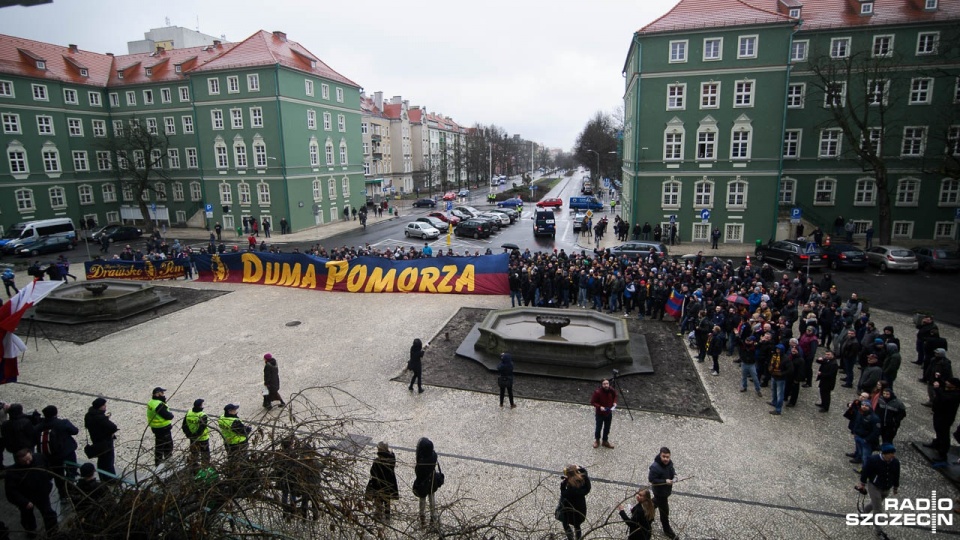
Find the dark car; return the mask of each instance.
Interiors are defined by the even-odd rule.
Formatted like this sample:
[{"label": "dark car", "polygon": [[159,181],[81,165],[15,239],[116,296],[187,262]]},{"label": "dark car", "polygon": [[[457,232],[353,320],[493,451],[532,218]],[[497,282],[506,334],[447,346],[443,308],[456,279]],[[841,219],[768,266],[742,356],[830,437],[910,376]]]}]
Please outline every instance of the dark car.
[{"label": "dark car", "polygon": [[960,270],[960,251],[949,248],[929,246],[920,246],[912,249],[916,257],[921,268],[928,271],[935,270],[956,271]]},{"label": "dark car", "polygon": [[142,230],[135,227],[119,225],[109,225],[96,232],[92,235],[92,239],[99,242],[103,236],[106,236],[110,242],[139,239],[142,235]]},{"label": "dark car", "polygon": [[449,227],[448,223],[438,218],[430,216],[423,216],[416,219],[416,221],[427,223],[431,225],[442,233],[445,233]]},{"label": "dark car", "polygon": [[615,257],[619,257],[624,255],[628,256],[631,260],[635,260],[641,257],[646,257],[652,248],[657,252],[659,257],[663,258],[668,256],[668,249],[664,244],[651,241],[630,241],[609,249],[611,253]]},{"label": "dark car", "polygon": [[866,254],[863,250],[851,244],[837,243],[830,245],[821,247],[828,264],[833,270],[847,269],[864,270],[868,266]]},{"label": "dark car", "polygon": [[58,252],[70,250],[74,249],[74,243],[72,238],[60,236],[51,236],[42,238],[31,244],[22,246],[17,249],[17,254],[22,257],[27,257],[36,256],[41,254]]},{"label": "dark car", "polygon": [[460,218],[451,214],[449,215],[442,212],[432,212],[427,214],[428,217],[434,217],[439,219],[445,222],[455,225],[461,221]]},{"label": "dark car", "polygon": [[430,198],[422,198],[417,200],[413,203],[413,207],[419,208],[423,207],[432,208],[436,208],[436,201]]},{"label": "dark car", "polygon": [[827,260],[824,256],[822,250],[814,244],[810,254],[805,253],[808,244],[789,240],[774,241],[756,248],[755,255],[759,262],[774,262],[782,264],[786,270],[792,271],[797,268],[809,266],[812,270],[827,267]]},{"label": "dark car", "polygon": [[469,219],[462,221],[455,227],[454,231],[457,236],[469,236],[476,239],[489,237],[492,232],[492,227],[488,222],[475,219]]}]

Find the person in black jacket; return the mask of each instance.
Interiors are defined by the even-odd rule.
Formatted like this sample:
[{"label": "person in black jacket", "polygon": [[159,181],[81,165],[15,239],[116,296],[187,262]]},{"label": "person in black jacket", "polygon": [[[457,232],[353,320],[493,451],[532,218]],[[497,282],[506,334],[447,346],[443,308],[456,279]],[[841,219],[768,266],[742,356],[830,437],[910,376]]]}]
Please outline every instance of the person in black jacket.
[{"label": "person in black jacket", "polygon": [[279,372],[277,362],[270,352],[264,355],[264,369],[263,373],[264,385],[267,393],[263,395],[263,407],[270,410],[274,401],[280,401],[280,407],[284,407],[285,403],[279,392],[280,386]]},{"label": "person in black jacket", "polygon": [[500,407],[504,406],[505,391],[509,395],[510,409],[516,408],[514,401],[513,387],[514,379],[514,366],[512,356],[508,353],[501,353],[501,362],[497,365],[498,375],[498,382],[500,393]]},{"label": "person in black jacket", "polygon": [[9,418],[0,427],[0,433],[3,439],[4,449],[14,455],[20,450],[26,448],[33,449],[35,445],[34,431],[32,422],[28,416],[24,415],[23,408],[21,404],[14,403],[9,406],[8,412]]},{"label": "person in black jacket", "polygon": [[672,493],[672,485],[676,476],[674,465],[671,459],[670,449],[666,447],[661,447],[660,451],[649,468],[648,477],[654,496],[654,504],[660,512],[660,521],[666,538],[675,539],[678,535],[672,530],[669,520],[669,497]]},{"label": "person in black jacket", "polygon": [[933,383],[934,395],[932,402],[933,416],[933,425],[935,433],[935,438],[932,443],[924,443],[925,447],[933,448],[939,455],[936,461],[943,461],[947,459],[950,446],[950,432],[957,415],[958,408],[960,408],[960,379],[952,377],[942,382],[938,381]]},{"label": "person in black jacket", "polygon": [[900,481],[900,461],[895,457],[896,450],[893,444],[883,444],[880,450],[880,454],[870,456],[866,461],[860,472],[860,480],[857,486],[858,491],[866,489],[871,502],[864,506],[863,512],[868,514],[878,510],[883,511],[883,501],[892,489],[894,495],[897,495]]},{"label": "person in black jacket", "polygon": [[423,436],[417,443],[416,450],[415,479],[413,485],[413,491],[419,500],[419,518],[421,526],[426,526],[425,509],[427,499],[429,499],[430,513],[430,521],[433,526],[439,525],[434,494],[439,487],[436,480],[436,469],[438,465],[438,458],[431,440]]},{"label": "person in black jacket", "polygon": [[118,428],[109,418],[106,409],[107,401],[103,398],[98,398],[93,401],[84,418],[84,426],[88,430],[93,453],[87,457],[97,457],[97,466],[101,482],[114,481],[116,473],[114,464],[115,460],[114,438]]},{"label": "person in black jacket", "polygon": [[399,500],[399,489],[395,471],[396,463],[396,456],[390,449],[388,443],[382,441],[377,444],[377,456],[370,468],[370,478],[366,487],[366,497],[373,500],[375,519],[391,520],[391,500]]},{"label": "person in black jacket", "polygon": [[[74,465],[77,461],[76,451],[77,443],[74,437],[80,432],[69,420],[57,418],[58,410],[54,405],[49,405],[42,410],[44,419],[39,425],[35,426],[36,438],[39,442],[38,446],[40,454],[44,456],[49,470],[53,475],[53,480],[61,500],[67,500],[66,480],[73,481],[77,475],[77,469]],[[72,464],[66,465],[67,460]]]},{"label": "person in black jacket", "polygon": [[636,503],[630,510],[630,515],[628,516],[624,509],[623,504],[618,507],[619,514],[621,518],[628,526],[628,540],[651,540],[652,522],[655,516],[655,507],[652,501],[652,496],[650,490],[646,489],[642,489],[637,491],[635,495]]},{"label": "person in black jacket", "polygon": [[421,339],[415,338],[410,350],[410,358],[407,365],[407,369],[413,373],[408,389],[412,393],[414,382],[416,382],[418,387],[418,393],[423,393],[422,380],[422,359],[426,349],[429,345],[423,345]]},{"label": "person in black jacket", "polygon": [[831,402],[831,393],[835,389],[837,376],[839,371],[839,367],[834,356],[833,352],[828,350],[820,357],[816,361],[819,365],[818,373],[816,379],[818,383],[820,395],[820,402],[816,404],[819,408],[821,412],[828,413]]},{"label": "person in black jacket", "polygon": [[585,519],[587,508],[585,496],[591,491],[591,483],[586,469],[578,465],[571,464],[564,467],[564,475],[560,485],[560,510],[561,522],[568,540],[579,540],[582,536],[581,526]]},{"label": "person in black jacket", "polygon": [[50,497],[52,484],[49,472],[45,468],[45,464],[41,456],[35,456],[30,449],[24,448],[15,453],[15,465],[7,469],[5,481],[5,492],[7,500],[20,511],[20,522],[22,527],[28,533],[28,537],[34,537],[38,526],[34,512],[35,508],[39,511],[44,522],[44,527],[48,536],[57,530],[57,513],[51,508]]}]

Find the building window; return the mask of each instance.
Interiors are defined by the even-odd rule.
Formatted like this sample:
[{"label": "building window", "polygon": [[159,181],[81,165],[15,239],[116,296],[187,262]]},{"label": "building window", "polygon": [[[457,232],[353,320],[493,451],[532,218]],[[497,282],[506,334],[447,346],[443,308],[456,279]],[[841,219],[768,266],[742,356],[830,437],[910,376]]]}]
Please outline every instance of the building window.
[{"label": "building window", "polygon": [[332,142],[328,141],[325,146],[325,161],[326,165],[330,166],[334,165],[334,148]]},{"label": "building window", "polygon": [[856,181],[855,187],[854,206],[874,206],[876,202],[876,183],[874,179],[870,178],[863,178]]},{"label": "building window", "polygon": [[264,124],[263,123],[263,115],[261,107],[251,107],[250,110],[251,127],[256,128],[262,128]]},{"label": "building window", "polygon": [[251,202],[250,188],[248,183],[242,182],[238,184],[238,196],[239,204],[245,206],[249,205]]},{"label": "building window", "polygon": [[731,160],[740,160],[749,159],[751,155],[751,151],[752,129],[748,126],[734,124],[735,125],[731,133]]},{"label": "building window", "polygon": [[242,109],[238,108],[230,109],[231,119],[231,125],[232,129],[243,129],[243,118]]},{"label": "building window", "polygon": [[909,102],[911,104],[927,104],[931,103],[933,80],[932,78],[913,78],[911,81],[911,88]]},{"label": "building window", "polygon": [[916,55],[920,56],[923,55],[934,55],[938,53],[939,37],[939,32],[919,32],[918,37]]},{"label": "building window", "polygon": [[269,206],[271,203],[270,189],[268,183],[262,182],[257,185],[258,197],[258,202],[260,206]]},{"label": "building window", "polygon": [[166,185],[162,182],[158,182],[154,184],[154,190],[156,194],[156,201],[165,201],[167,198],[166,189]]},{"label": "building window", "polygon": [[239,142],[235,141],[233,146],[234,152],[235,168],[239,169],[243,169],[247,168],[248,164],[246,148],[245,144],[241,141]]},{"label": "building window", "polygon": [[936,10],[938,6],[938,0],[925,0],[925,9],[928,10]]},{"label": "building window", "polygon": [[147,133],[151,135],[158,135],[158,128],[157,119],[153,118],[146,119],[147,127]]},{"label": "building window", "polygon": [[329,85],[324,83],[321,83],[321,95],[322,99],[329,100]]},{"label": "building window", "polygon": [[128,91],[125,93],[126,99],[126,104],[129,106],[136,106],[137,102],[136,97],[136,93],[133,91]]},{"label": "building window", "polygon": [[92,120],[92,129],[94,137],[107,137],[106,128],[106,122],[103,120]]},{"label": "building window", "polygon": [[198,152],[196,148],[186,148],[185,150],[187,158],[187,169],[198,169]]},{"label": "building window", "polygon": [[109,211],[105,213],[106,217],[106,223],[118,223],[120,220],[119,216],[119,212],[115,211]]},{"label": "building window", "polygon": [[161,103],[167,104],[172,102],[172,91],[168,88],[161,88]]},{"label": "building window", "polygon": [[319,150],[319,145],[315,139],[309,143],[309,160],[311,166],[316,167],[320,165]]},{"label": "building window", "polygon": [[341,190],[342,194],[345,199],[350,196],[350,189],[349,180],[347,177],[343,177],[341,181]]},{"label": "building window", "polygon": [[208,82],[208,94],[213,95],[219,95],[220,91],[219,78],[209,78],[207,82]]},{"label": "building window", "polygon": [[905,178],[898,181],[896,199],[896,206],[903,206],[914,207],[918,205],[918,200],[920,181],[915,178]]},{"label": "building window", "polygon": [[226,146],[223,142],[219,142],[215,144],[215,163],[217,169],[224,169],[228,168],[228,154]]},{"label": "building window", "polygon": [[739,81],[735,83],[735,88],[734,107],[752,107],[754,103],[754,81]]},{"label": "building window", "polygon": [[819,156],[821,158],[831,158],[838,157],[840,153],[841,143],[840,139],[841,135],[841,130],[837,129],[824,129],[821,133],[820,141]]},{"label": "building window", "polygon": [[88,94],[88,102],[91,107],[101,107],[102,105],[100,92],[90,91]]},{"label": "building window", "polygon": [[787,96],[787,107],[789,108],[796,109],[803,108],[804,104],[805,83],[792,83],[788,85]]},{"label": "building window", "polygon": [[685,103],[684,98],[685,94],[686,84],[669,84],[667,87],[667,110],[681,110],[685,108]]},{"label": "building window", "polygon": [[15,97],[14,93],[14,89],[12,81],[4,80],[0,80],[0,97],[6,97],[11,98]]},{"label": "building window", "polygon": [[824,108],[837,107],[843,107],[845,102],[847,86],[846,81],[840,81],[838,82],[832,82],[827,84],[824,90]]},{"label": "building window", "polygon": [[192,134],[194,131],[194,127],[193,120],[192,116],[183,116],[182,118],[183,132],[186,134]]},{"label": "building window", "polygon": [[259,74],[247,74],[247,84],[249,92],[256,92],[260,91]]},{"label": "building window", "polygon": [[750,36],[739,36],[738,59],[757,58],[757,48],[758,36],[754,35]]},{"label": "building window", "polygon": [[670,41],[669,45],[670,49],[670,53],[669,62],[672,63],[687,62],[687,52],[688,40],[678,40],[676,41]]},{"label": "building window", "polygon": [[168,162],[168,167],[171,169],[178,169],[181,167],[179,149],[173,148],[168,148],[167,152]]},{"label": "building window", "polygon": [[800,158],[800,143],[802,130],[796,129],[792,130],[786,130],[784,134],[783,151],[783,158]]},{"label": "building window", "polygon": [[939,239],[943,238],[948,239],[954,239],[954,232],[955,222],[950,222],[936,222],[935,227],[934,238]]},{"label": "building window", "polygon": [[743,243],[744,231],[744,224],[726,224],[724,230],[725,233],[724,238],[724,243]]},{"label": "building window", "polygon": [[181,86],[183,87],[178,87],[179,94],[179,98],[180,102],[189,102],[190,100],[189,87],[185,86]]},{"label": "building window", "polygon": [[234,203],[233,202],[232,190],[230,184],[226,183],[220,183],[219,186],[220,202],[225,205]]},{"label": "building window", "polygon": [[31,84],[32,89],[33,99],[36,101],[48,101],[47,87],[45,85],[35,84]]},{"label": "building window", "polygon": [[747,182],[736,180],[728,183],[727,204],[727,209],[746,209],[747,203]]},{"label": "building window", "polygon": [[339,163],[342,165],[348,165],[348,159],[347,146],[345,141],[341,140],[339,147]]},{"label": "building window", "polygon": [[903,137],[901,153],[901,157],[919,157],[923,155],[925,143],[925,139],[926,127],[905,127],[903,133]]},{"label": "building window", "polygon": [[368,134],[368,123],[364,122],[362,122],[361,125],[361,134]]},{"label": "building window", "polygon": [[189,186],[191,195],[191,201],[195,201],[194,202],[202,200],[202,190],[200,182],[193,181],[195,182],[191,182]]},{"label": "building window", "polygon": [[82,123],[80,119],[72,118],[67,118],[68,128],[68,132],[70,136],[83,136],[83,132]]},{"label": "building window", "polygon": [[216,109],[211,110],[212,129],[217,130],[224,130],[224,120],[222,110]]},{"label": "building window", "polygon": [[121,194],[123,202],[131,202],[134,200],[133,191],[131,186],[127,184],[122,184],[122,194]]},{"label": "building window", "polygon": [[311,80],[307,79],[306,78],[304,82],[305,86],[305,92],[306,96],[314,96],[314,82]]},{"label": "building window", "polygon": [[107,171],[112,170],[112,164],[111,157],[109,151],[96,151],[96,155],[98,170],[103,171]]},{"label": "building window", "polygon": [[860,4],[860,15],[869,15],[873,14],[874,10],[873,1],[869,0],[864,2]]},{"label": "building window", "polygon": [[316,112],[313,110],[307,110],[307,128],[312,130],[316,130]]},{"label": "building window", "polygon": [[322,201],[322,183],[319,178],[315,178],[312,183],[312,192],[314,201]]},{"label": "building window", "polygon": [[149,105],[155,104],[154,103],[154,98],[153,91],[148,89],[147,90],[143,90],[144,104]]},{"label": "building window", "polygon": [[331,118],[332,118],[330,113],[328,112],[324,112],[323,115],[323,128],[326,132],[331,130],[331,122],[332,122]]},{"label": "building window", "polygon": [[892,236],[895,238],[912,238],[913,232],[914,222],[910,221],[893,221]]},{"label": "building window", "polygon": [[666,209],[669,208],[679,208],[680,204],[681,184],[680,182],[671,180],[663,183],[662,186],[662,208]]},{"label": "building window", "polygon": [[28,164],[26,158],[26,151],[17,141],[13,141],[8,148],[7,153],[9,167],[11,174],[29,174]]},{"label": "building window", "polygon": [[692,242],[705,242],[709,241],[710,237],[711,228],[711,224],[707,223],[694,223],[692,227]]},{"label": "building window", "polygon": [[881,35],[873,37],[872,57],[880,57],[884,58],[892,56],[893,53],[894,35]]},{"label": "building window", "polygon": [[795,204],[796,184],[796,180],[785,177],[781,179],[779,186],[779,190],[778,203],[781,205],[791,205]]},{"label": "building window", "polygon": [[75,89],[64,89],[64,103],[74,105],[78,104],[78,95]]},{"label": "building window", "polygon": [[267,154],[265,146],[261,138],[255,137],[253,144],[253,150],[255,161],[255,167],[258,169],[262,169],[267,167]]},{"label": "building window", "polygon": [[341,103],[344,102],[344,93],[343,89],[338,87],[337,89],[336,87],[336,101]]},{"label": "building window", "polygon": [[16,197],[18,211],[23,212],[28,212],[35,211],[35,206],[32,189],[22,188],[15,191],[15,199]]},{"label": "building window", "polygon": [[719,108],[720,82],[706,82],[701,84],[701,109]]},{"label": "building window", "polygon": [[363,165],[363,174],[368,177],[371,173],[371,166],[369,162],[364,162]]},{"label": "building window", "polygon": [[167,135],[176,135],[176,126],[174,117],[164,117],[165,133]]},{"label": "building window", "polygon": [[73,160],[74,170],[78,172],[85,171],[89,171],[89,165],[86,151],[73,151],[72,154]]},{"label": "building window", "polygon": [[61,173],[61,168],[58,150],[54,147],[50,147],[46,145],[42,152],[42,156],[45,173]]},{"label": "building window", "polygon": [[713,207],[713,190],[714,182],[707,180],[700,180],[695,183],[694,188],[694,207],[696,208]]},{"label": "building window", "polygon": [[43,135],[53,135],[54,133],[53,118],[50,116],[36,116],[38,134]]},{"label": "building window", "polygon": [[867,100],[868,104],[873,106],[878,105],[887,105],[889,88],[890,81],[885,79],[877,79],[875,80],[869,80],[867,84]]},{"label": "building window", "polygon": [[802,62],[807,60],[808,54],[809,40],[797,40],[792,43],[791,48],[791,62]]},{"label": "building window", "polygon": [[240,89],[239,80],[239,76],[228,76],[227,79],[228,93],[239,93]]},{"label": "building window", "polygon": [[830,54],[831,58],[837,59],[842,58],[847,58],[850,53],[850,43],[851,39],[848,37],[843,38],[831,38]]},{"label": "building window", "polygon": [[863,132],[862,148],[866,151],[876,156],[882,156],[882,144],[883,130],[880,128],[868,128]]},{"label": "building window", "polygon": [[21,132],[20,123],[18,114],[8,113],[2,113],[2,118],[3,132],[6,134],[20,134]]},{"label": "building window", "polygon": [[339,114],[338,117],[338,131],[341,132],[345,132],[346,130],[345,116],[343,114]]},{"label": "building window", "polygon": [[[133,150],[134,163],[134,167],[139,170],[142,170],[146,168],[146,164],[145,155],[142,150]],[[126,167],[122,167],[122,169],[126,169]]]},{"label": "building window", "polygon": [[332,177],[328,181],[328,195],[331,200],[335,200],[337,197],[336,182]]},{"label": "building window", "polygon": [[116,187],[112,184],[103,184],[101,188],[102,195],[104,203],[108,203],[116,202],[117,198],[116,191]]},{"label": "building window", "polygon": [[48,191],[50,206],[55,209],[61,209],[67,207],[66,203],[65,192],[63,188],[58,186],[48,188]]},{"label": "building window", "polygon": [[703,58],[704,61],[718,60],[722,60],[722,38],[705,38],[703,44],[704,49]]},{"label": "building window", "polygon": [[834,179],[826,178],[822,178],[815,181],[814,205],[821,206],[834,206],[836,181]]},{"label": "building window", "polygon": [[664,161],[679,161],[683,159],[683,137],[684,133],[682,128],[668,128],[664,138]]},{"label": "building window", "polygon": [[948,154],[956,157],[960,156],[960,126],[955,125],[949,127],[947,133],[946,145],[944,151]]},{"label": "building window", "polygon": [[184,191],[182,182],[174,182],[172,185],[173,201],[180,202],[184,201]]}]

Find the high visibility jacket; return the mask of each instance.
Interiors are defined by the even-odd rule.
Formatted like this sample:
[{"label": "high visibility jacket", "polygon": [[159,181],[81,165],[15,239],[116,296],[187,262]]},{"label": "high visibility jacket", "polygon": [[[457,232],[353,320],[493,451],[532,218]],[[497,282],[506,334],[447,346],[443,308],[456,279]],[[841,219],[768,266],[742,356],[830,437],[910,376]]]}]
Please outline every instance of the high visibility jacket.
[{"label": "high visibility jacket", "polygon": [[172,421],[162,418],[157,412],[157,408],[165,402],[158,399],[151,399],[147,404],[147,419],[149,427],[154,428],[162,428],[171,425]]},{"label": "high visibility jacket", "polygon": [[233,427],[234,423],[239,418],[224,415],[219,418],[218,424],[226,445],[235,445],[243,443],[247,440],[246,433],[235,431]]},{"label": "high visibility jacket", "polygon": [[203,428],[201,433],[192,440],[198,441],[207,441],[209,438],[209,428],[207,425],[207,415],[204,411],[196,412],[191,410],[186,413],[184,421],[189,429],[190,433],[194,434],[198,432],[202,422]]}]

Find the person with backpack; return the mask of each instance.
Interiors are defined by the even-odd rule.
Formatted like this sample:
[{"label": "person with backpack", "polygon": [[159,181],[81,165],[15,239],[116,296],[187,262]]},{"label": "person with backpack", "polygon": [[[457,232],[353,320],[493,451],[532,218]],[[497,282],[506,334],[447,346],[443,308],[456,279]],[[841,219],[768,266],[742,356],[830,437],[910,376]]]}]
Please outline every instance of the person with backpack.
[{"label": "person with backpack", "polygon": [[196,399],[191,410],[186,413],[182,425],[182,429],[189,441],[189,460],[192,468],[208,467],[210,463],[209,431],[207,414],[203,411],[204,399]]},{"label": "person with backpack", "polygon": [[35,426],[36,437],[39,442],[37,447],[39,452],[45,459],[48,469],[53,476],[54,484],[62,501],[67,499],[67,481],[73,482],[77,475],[77,469],[75,464],[77,461],[76,450],[78,446],[74,436],[78,435],[79,429],[68,420],[58,418],[58,408],[53,405],[49,405],[42,409],[43,419],[39,425]]}]

